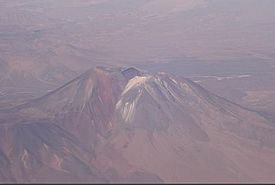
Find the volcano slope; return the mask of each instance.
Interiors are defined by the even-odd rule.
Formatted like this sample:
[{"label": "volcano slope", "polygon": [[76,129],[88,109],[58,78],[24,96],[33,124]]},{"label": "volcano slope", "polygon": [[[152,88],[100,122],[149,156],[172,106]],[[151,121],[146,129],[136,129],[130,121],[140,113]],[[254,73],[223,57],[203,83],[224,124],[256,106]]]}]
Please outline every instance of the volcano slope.
[{"label": "volcano slope", "polygon": [[214,94],[188,79],[174,76],[165,73],[149,74],[133,68],[117,68],[95,67],[59,88],[27,103],[0,112],[0,182],[7,182],[275,182],[275,125],[258,114]]}]

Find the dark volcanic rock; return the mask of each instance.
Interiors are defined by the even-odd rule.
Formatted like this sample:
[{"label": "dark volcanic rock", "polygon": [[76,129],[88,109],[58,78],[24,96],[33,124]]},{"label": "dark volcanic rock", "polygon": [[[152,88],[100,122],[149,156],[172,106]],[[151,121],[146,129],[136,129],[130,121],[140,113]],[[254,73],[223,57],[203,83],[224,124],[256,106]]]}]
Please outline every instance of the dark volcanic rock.
[{"label": "dark volcanic rock", "polygon": [[129,67],[131,68],[128,68],[122,71],[123,76],[129,80],[136,76],[141,76],[142,73],[140,71],[133,67]]}]

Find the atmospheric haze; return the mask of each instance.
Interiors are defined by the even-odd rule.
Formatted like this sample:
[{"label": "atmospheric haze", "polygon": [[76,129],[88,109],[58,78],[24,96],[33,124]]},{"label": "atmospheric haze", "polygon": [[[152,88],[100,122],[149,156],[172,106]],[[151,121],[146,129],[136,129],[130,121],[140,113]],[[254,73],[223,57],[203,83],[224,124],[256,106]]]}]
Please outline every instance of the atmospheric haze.
[{"label": "atmospheric haze", "polygon": [[74,183],[79,182],[98,183],[173,182],[177,183],[198,182],[264,182],[275,182],[275,10],[275,1],[271,0],[99,0],[45,0],[41,1],[29,0],[1,0],[0,5],[0,183]]}]

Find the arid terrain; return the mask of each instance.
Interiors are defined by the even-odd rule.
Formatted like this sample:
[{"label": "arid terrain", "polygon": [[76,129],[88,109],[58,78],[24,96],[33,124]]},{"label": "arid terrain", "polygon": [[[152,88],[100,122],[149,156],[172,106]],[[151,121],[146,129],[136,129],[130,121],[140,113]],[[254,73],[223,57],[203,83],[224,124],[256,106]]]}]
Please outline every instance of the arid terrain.
[{"label": "arid terrain", "polygon": [[88,71],[61,87],[41,97],[20,105],[0,111],[1,121],[1,176],[4,181],[33,182],[149,182],[183,182],[194,181],[227,182],[274,181],[275,165],[272,160],[275,156],[275,125],[259,114],[211,93],[189,79],[179,78],[163,73],[152,75],[133,68],[107,68],[97,67]]},{"label": "arid terrain", "polygon": [[275,182],[275,1],[270,0],[116,0],[1,0],[0,5],[0,182]]}]

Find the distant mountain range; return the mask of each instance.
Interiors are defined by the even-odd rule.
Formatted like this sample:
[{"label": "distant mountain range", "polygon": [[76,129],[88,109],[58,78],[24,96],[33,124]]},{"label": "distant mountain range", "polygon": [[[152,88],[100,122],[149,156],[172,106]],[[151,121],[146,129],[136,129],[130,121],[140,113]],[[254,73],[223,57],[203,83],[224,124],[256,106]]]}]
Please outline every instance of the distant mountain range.
[{"label": "distant mountain range", "polygon": [[38,98],[33,99],[24,104],[0,111],[0,182],[202,182],[275,182],[275,124],[256,113],[212,93],[190,80],[160,72],[155,74],[150,74],[132,67],[123,68],[95,67],[62,86]]}]

